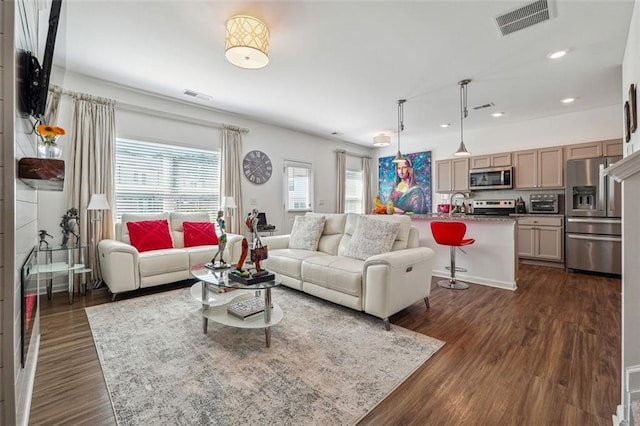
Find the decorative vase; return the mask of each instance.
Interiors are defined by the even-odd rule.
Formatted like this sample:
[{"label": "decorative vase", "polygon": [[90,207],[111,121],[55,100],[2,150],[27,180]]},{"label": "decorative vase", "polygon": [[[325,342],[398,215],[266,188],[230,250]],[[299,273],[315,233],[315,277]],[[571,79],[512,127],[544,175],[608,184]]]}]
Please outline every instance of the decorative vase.
[{"label": "decorative vase", "polygon": [[41,158],[59,159],[62,155],[61,149],[54,143],[50,144],[40,143],[38,145],[38,157]]}]

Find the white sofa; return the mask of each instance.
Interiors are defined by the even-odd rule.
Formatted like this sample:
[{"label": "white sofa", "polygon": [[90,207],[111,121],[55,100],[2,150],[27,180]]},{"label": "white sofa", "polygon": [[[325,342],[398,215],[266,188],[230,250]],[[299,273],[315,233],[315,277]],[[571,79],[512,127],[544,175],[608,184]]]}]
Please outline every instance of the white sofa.
[{"label": "white sofa", "polygon": [[[206,245],[184,248],[183,222],[206,222],[210,221],[208,213],[200,212],[190,213],[128,214],[124,214],[121,222],[116,223],[115,232],[115,239],[109,239],[101,240],[98,245],[98,255],[103,280],[113,294],[113,299],[120,293],[174,282],[192,278],[190,271],[191,267],[196,264],[210,262],[218,249],[218,245]],[[130,244],[129,232],[126,223],[147,220],[156,220],[163,219],[168,220],[174,248],[140,252]],[[227,234],[227,243],[224,254],[224,260],[233,263],[239,260],[241,253],[241,243],[243,236],[232,234]]]},{"label": "white sofa", "polygon": [[[325,222],[315,251],[302,249],[290,248],[291,235],[263,237],[261,242],[268,246],[269,254],[263,264],[266,269],[276,274],[276,278],[284,285],[327,300],[383,319],[386,330],[390,329],[389,316],[423,299],[428,309],[431,285],[433,250],[426,247],[419,247],[419,234],[417,229],[411,226],[411,217],[402,215],[372,215],[307,213],[307,216],[324,216]],[[382,221],[399,222],[400,228],[390,251],[380,254],[376,254],[363,260],[345,255],[358,224],[359,215]]]}]

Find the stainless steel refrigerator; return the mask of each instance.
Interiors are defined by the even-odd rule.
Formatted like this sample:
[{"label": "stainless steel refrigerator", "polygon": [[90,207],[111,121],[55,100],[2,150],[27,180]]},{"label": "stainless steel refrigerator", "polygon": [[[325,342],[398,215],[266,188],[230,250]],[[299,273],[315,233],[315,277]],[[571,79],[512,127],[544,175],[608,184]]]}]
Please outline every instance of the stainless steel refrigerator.
[{"label": "stainless steel refrigerator", "polygon": [[566,161],[566,180],[565,211],[566,219],[565,256],[567,269],[613,274],[621,274],[621,184],[608,177],[601,176],[601,171],[623,157],[601,157],[597,158]]}]

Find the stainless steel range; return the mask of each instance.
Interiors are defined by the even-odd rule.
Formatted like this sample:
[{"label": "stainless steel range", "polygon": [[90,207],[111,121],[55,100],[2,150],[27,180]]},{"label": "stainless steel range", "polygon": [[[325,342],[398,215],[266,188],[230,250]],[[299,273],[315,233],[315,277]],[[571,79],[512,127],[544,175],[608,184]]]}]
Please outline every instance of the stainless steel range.
[{"label": "stainless steel range", "polygon": [[507,216],[512,213],[515,213],[516,207],[516,200],[474,200],[472,204],[473,208],[473,215],[486,215]]},{"label": "stainless steel range", "polygon": [[602,170],[611,165],[622,157],[606,157],[580,160],[571,160],[567,162],[566,173],[567,178],[566,195],[566,269],[573,269],[614,274],[621,274],[621,207],[620,184],[608,177],[599,175]]}]

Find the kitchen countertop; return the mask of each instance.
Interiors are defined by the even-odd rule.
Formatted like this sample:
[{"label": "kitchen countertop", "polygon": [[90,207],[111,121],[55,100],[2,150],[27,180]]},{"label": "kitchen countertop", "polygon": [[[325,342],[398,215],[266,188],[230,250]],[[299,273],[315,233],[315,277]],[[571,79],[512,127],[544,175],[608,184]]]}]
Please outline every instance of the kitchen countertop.
[{"label": "kitchen countertop", "polygon": [[515,217],[557,217],[564,218],[564,214],[544,214],[531,213],[527,214],[510,214],[510,216]]},{"label": "kitchen countertop", "polygon": [[509,216],[484,215],[462,214],[458,214],[458,213],[451,215],[447,213],[432,213],[430,214],[415,214],[410,216],[414,219],[427,219],[450,220],[484,221],[499,222],[513,222],[518,218]]},{"label": "kitchen countertop", "polygon": [[495,215],[485,215],[463,214],[458,213],[451,215],[447,213],[432,213],[428,214],[414,214],[410,216],[415,219],[434,219],[434,218],[442,220],[462,220],[460,219],[479,221],[503,221],[508,222],[516,220],[520,217],[555,217],[564,218],[564,214],[535,214],[537,213],[520,214],[512,213],[507,216]]}]

